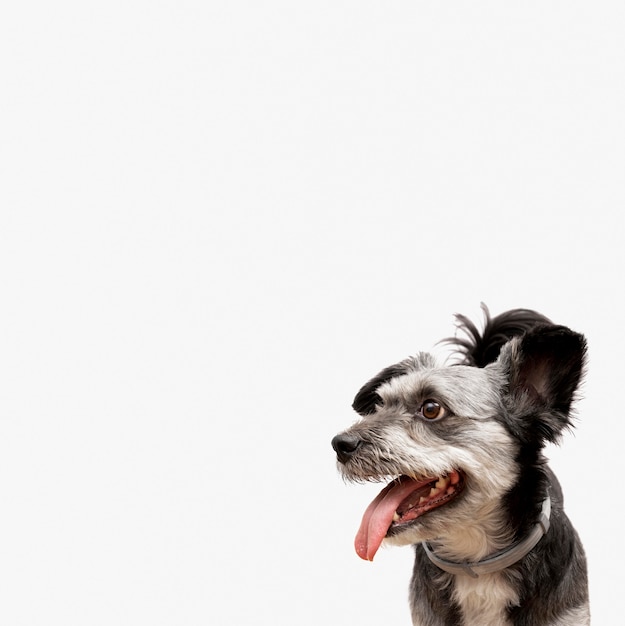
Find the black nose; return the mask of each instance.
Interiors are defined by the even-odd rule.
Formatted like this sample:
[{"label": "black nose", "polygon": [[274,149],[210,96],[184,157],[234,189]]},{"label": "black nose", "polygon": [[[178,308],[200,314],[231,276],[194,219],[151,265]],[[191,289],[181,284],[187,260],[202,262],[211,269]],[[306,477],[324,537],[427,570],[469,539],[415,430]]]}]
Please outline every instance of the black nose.
[{"label": "black nose", "polygon": [[355,434],[344,433],[338,435],[333,438],[331,444],[335,451],[336,451],[338,460],[342,463],[344,463],[348,461],[361,444],[361,439]]}]

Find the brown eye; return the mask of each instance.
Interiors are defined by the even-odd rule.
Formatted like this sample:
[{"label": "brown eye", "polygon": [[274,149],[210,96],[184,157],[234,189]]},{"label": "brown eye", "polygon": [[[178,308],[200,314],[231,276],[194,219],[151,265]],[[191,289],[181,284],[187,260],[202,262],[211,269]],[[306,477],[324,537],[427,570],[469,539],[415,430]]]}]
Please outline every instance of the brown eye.
[{"label": "brown eye", "polygon": [[434,420],[444,418],[447,412],[444,407],[434,400],[428,399],[423,404],[421,407],[420,412],[421,415],[428,420]]}]

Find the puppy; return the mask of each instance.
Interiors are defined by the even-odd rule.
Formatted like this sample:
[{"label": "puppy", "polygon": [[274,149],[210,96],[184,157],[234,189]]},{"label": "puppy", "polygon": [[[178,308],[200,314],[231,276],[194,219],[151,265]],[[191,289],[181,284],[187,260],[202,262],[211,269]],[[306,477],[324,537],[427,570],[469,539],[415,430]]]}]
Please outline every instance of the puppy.
[{"label": "puppy", "polygon": [[444,341],[454,344],[462,362],[442,367],[429,353],[421,353],[382,370],[358,391],[352,406],[362,419],[332,440],[341,473],[349,481],[389,481],[365,511],[355,542],[357,555],[371,561],[382,543],[396,545],[414,544],[415,560],[410,589],[410,604],[414,626],[582,626],[590,624],[585,554],[578,536],[564,512],[562,491],[543,454],[544,444],[558,441],[563,431],[571,427],[571,406],[582,376],[586,354],[585,337],[531,310],[514,309],[491,319],[484,304],[485,324],[482,333],[465,316],[456,316],[462,336]]}]

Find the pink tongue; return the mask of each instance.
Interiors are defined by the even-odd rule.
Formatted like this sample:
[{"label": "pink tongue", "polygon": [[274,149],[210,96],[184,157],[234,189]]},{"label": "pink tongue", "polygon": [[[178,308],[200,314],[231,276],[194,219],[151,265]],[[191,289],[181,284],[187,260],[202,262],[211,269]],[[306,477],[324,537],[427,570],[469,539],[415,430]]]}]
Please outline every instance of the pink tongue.
[{"label": "pink tongue", "polygon": [[398,481],[394,481],[385,487],[367,508],[363,516],[360,527],[355,538],[355,548],[358,555],[362,559],[372,561],[385,536],[392,522],[396,510],[403,500],[412,492],[433,480],[432,477],[421,482],[417,482],[403,475]]}]

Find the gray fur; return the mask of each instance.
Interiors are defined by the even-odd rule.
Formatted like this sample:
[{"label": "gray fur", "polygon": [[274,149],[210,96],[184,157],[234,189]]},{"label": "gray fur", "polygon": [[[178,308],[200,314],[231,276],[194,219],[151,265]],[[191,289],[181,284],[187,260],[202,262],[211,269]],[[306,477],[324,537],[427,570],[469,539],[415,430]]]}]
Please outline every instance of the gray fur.
[{"label": "gray fur", "polygon": [[[469,365],[441,366],[426,352],[386,369],[361,389],[353,405],[361,408],[361,420],[333,440],[343,477],[350,481],[391,481],[403,475],[416,479],[446,475],[458,468],[466,478],[466,487],[456,498],[406,524],[393,524],[383,542],[390,545],[415,545],[415,564],[410,589],[410,601],[414,626],[552,626],[589,625],[585,555],[580,540],[564,512],[561,490],[540,451],[546,441],[556,441],[564,429],[570,427],[569,411],[581,374],[585,352],[584,337],[562,327],[542,324],[506,342],[497,360],[481,368]],[[425,541],[435,542],[439,556],[457,561],[478,561],[518,540],[536,520],[541,502],[548,491],[552,500],[551,529],[528,555],[509,568],[477,579],[443,572],[430,562],[420,544]],[[427,421],[419,411],[425,401],[434,398],[447,409],[443,419]]]}]

